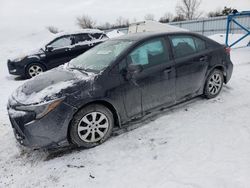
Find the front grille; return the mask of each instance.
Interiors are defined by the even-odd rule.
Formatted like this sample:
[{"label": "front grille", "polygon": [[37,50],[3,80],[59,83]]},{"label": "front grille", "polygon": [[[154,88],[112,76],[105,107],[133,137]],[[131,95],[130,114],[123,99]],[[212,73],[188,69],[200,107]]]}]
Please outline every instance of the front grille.
[{"label": "front grille", "polygon": [[9,60],[8,59],[7,66],[8,64],[8,69],[11,70],[15,69],[15,67],[13,63]]},{"label": "front grille", "polygon": [[13,129],[14,129],[14,133],[17,134],[18,134],[18,136],[23,138],[24,140],[25,136],[23,132],[20,127],[19,127],[17,123],[14,119],[10,117],[10,121]]}]

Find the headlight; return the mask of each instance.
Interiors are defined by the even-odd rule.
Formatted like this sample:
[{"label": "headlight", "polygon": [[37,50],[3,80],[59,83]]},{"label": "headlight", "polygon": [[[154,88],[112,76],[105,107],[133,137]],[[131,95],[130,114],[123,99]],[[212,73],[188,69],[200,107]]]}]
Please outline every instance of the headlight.
[{"label": "headlight", "polygon": [[46,103],[36,105],[24,106],[19,106],[15,108],[18,110],[25,111],[29,111],[37,113],[36,114],[36,119],[39,119],[43,117],[58,106],[63,100],[64,99],[56,99],[58,100],[54,100]]}]

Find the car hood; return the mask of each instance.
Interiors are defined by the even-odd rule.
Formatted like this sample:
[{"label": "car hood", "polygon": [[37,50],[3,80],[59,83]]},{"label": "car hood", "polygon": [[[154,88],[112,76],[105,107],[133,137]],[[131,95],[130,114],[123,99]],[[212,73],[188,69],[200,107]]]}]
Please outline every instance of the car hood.
[{"label": "car hood", "polygon": [[44,54],[44,49],[42,48],[38,48],[40,49],[37,49],[29,51],[25,51],[21,53],[20,53],[17,55],[9,59],[12,61],[20,61],[24,59],[25,58],[33,56],[39,56],[43,54]]},{"label": "car hood", "polygon": [[76,70],[67,69],[60,66],[59,68],[46,72],[33,78],[25,83],[21,86],[14,92],[10,98],[9,103],[13,103],[13,100],[17,102],[18,104],[23,105],[37,104],[49,101],[58,98],[63,97],[68,94],[75,92],[78,89],[75,86],[79,84],[79,82],[83,83],[91,82],[95,78],[96,74],[90,73],[83,73]]}]

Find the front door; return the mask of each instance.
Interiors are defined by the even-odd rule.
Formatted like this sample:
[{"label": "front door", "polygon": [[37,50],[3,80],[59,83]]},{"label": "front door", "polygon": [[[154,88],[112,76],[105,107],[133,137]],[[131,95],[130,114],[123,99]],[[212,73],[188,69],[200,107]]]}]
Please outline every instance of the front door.
[{"label": "front door", "polygon": [[133,74],[126,84],[127,88],[125,91],[125,106],[128,116],[131,117],[140,112],[142,116],[142,114],[154,108],[164,104],[173,104],[175,101],[175,77],[174,62],[170,60],[169,51],[167,47],[165,38],[156,38],[143,43],[133,50],[127,57],[127,65],[138,65],[142,67],[142,71]]},{"label": "front door", "polygon": [[46,51],[47,66],[50,68],[53,68],[63,64],[69,61],[72,53],[72,40],[70,36],[63,36],[65,37],[61,37],[55,40],[47,46]]}]

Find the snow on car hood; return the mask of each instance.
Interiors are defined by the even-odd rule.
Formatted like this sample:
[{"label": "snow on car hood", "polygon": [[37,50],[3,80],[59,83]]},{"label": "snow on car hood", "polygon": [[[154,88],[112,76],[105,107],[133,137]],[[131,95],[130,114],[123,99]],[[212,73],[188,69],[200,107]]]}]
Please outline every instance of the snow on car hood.
[{"label": "snow on car hood", "polygon": [[86,81],[94,78],[96,74],[90,73],[92,74],[87,75],[80,72],[76,70],[71,70],[61,67],[58,68],[50,71],[46,72],[33,78],[25,83],[21,86],[12,94],[11,99],[13,99],[19,103],[23,104],[24,105],[36,104],[48,101],[57,98],[61,95],[63,90],[67,89],[73,86],[80,81]]},{"label": "snow on car hood", "polygon": [[16,55],[9,59],[12,61],[19,61],[29,56],[34,55],[39,55],[44,53],[42,50],[42,48],[38,48],[38,49],[31,50],[27,51],[29,50],[20,53]]}]

